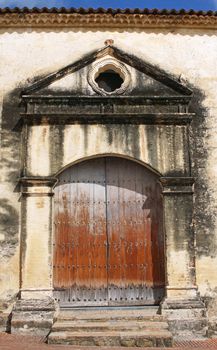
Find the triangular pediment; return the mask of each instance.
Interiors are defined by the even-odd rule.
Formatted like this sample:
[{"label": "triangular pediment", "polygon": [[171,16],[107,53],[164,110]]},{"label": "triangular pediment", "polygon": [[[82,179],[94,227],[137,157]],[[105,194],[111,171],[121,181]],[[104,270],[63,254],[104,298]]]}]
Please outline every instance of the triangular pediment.
[{"label": "triangular pediment", "polygon": [[[117,67],[120,65],[125,69],[129,76],[128,80],[130,80],[125,90],[123,88],[123,95],[130,95],[157,96],[189,96],[193,93],[187,86],[182,83],[175,77],[156,66],[139,58],[121,50],[113,45],[107,45],[107,46],[99,50],[90,53],[73,63],[56,71],[35,82],[23,91],[23,95],[44,94],[52,95],[59,94],[87,95],[100,94],[100,91],[97,91],[91,83],[91,78],[88,78],[88,74],[95,69],[95,65],[105,63],[109,67],[110,62],[117,62]],[[114,91],[115,96],[116,91]]]}]

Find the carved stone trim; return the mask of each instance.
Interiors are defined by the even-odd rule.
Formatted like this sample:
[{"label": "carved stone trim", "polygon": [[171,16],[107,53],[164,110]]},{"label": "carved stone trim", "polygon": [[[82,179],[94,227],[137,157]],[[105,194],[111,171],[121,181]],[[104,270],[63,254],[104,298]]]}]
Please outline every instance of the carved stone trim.
[{"label": "carved stone trim", "polygon": [[35,186],[39,187],[40,186],[45,186],[52,187],[57,181],[57,179],[52,177],[22,177],[24,178],[20,178],[19,181],[23,186],[33,187]]},{"label": "carved stone trim", "polygon": [[[37,300],[38,299],[31,300],[33,299],[19,300],[17,301],[14,307],[14,310],[19,311],[51,311],[55,310],[55,304],[53,298],[43,298],[45,299]],[[20,290],[29,291],[40,291],[42,292],[51,291],[51,289],[45,289],[41,288],[43,289],[31,289],[25,290],[27,289],[22,289]]]},{"label": "carved stone trim", "polygon": [[192,186],[194,184],[195,180],[193,177],[162,177],[160,180],[163,186],[175,186],[173,185],[180,186],[187,186],[185,185]]},{"label": "carved stone trim", "polygon": [[56,178],[48,177],[24,177],[19,180],[19,182],[21,185],[21,192],[23,196],[41,197],[45,196],[43,197],[53,196],[53,187],[57,181],[57,179]]},{"label": "carved stone trim", "polygon": [[66,104],[77,104],[75,105],[86,103],[100,104],[105,103],[110,103],[121,104],[126,105],[126,103],[133,105],[153,105],[151,104],[163,105],[167,104],[172,105],[183,105],[187,106],[191,100],[191,96],[142,96],[136,95],[132,96],[132,95],[126,96],[128,95],[120,96],[84,96],[80,95],[76,96],[70,95],[61,96],[55,95],[56,96],[46,95],[23,95],[22,100],[27,103],[37,103],[44,104],[48,105],[53,103]]},{"label": "carved stone trim", "polygon": [[50,125],[58,125],[85,124],[108,124],[112,123],[117,124],[134,124],[143,125],[141,124],[150,125],[186,125],[191,123],[194,114],[188,113],[118,113],[97,113],[73,114],[73,112],[63,114],[65,113],[57,113],[36,114],[32,113],[21,113],[22,120],[24,124],[31,125],[41,125],[45,121]]},{"label": "carved stone trim", "polygon": [[185,85],[179,81],[178,77],[171,74],[159,68],[158,66],[150,64],[149,62],[144,61],[137,57],[119,49],[119,48],[109,45],[93,52],[91,52],[85,55],[78,60],[48,75],[32,84],[28,87],[22,92],[22,96],[30,94],[50,85],[52,83],[87,66],[91,64],[97,60],[102,59],[105,55],[109,55],[115,58],[119,62],[126,64],[160,82],[175,91],[182,95],[187,96],[192,96],[193,91]]},{"label": "carved stone trim", "polygon": [[195,181],[194,178],[190,177],[162,177],[161,176],[160,181],[163,187],[163,193],[164,195],[183,194],[193,194],[193,185]]},{"label": "carved stone trim", "polygon": [[72,13],[5,13],[0,15],[0,28],[15,27],[37,27],[44,28],[55,27],[53,28],[62,27],[74,28],[78,27],[87,28],[131,28],[146,28],[150,27],[163,28],[169,28],[173,27],[180,28],[184,27],[193,28],[217,29],[217,16],[211,15],[211,16],[183,14],[172,15],[170,14],[124,14],[119,13],[117,14],[105,13],[107,14],[99,13],[84,14]]},{"label": "carved stone trim", "polygon": [[[130,74],[126,66],[119,61],[111,57],[106,57],[96,62],[89,71],[88,76],[88,81],[91,86],[93,89],[95,91],[101,95],[108,96],[118,94],[118,95],[124,93],[127,89],[130,83],[131,79]],[[112,92],[108,92],[100,88],[95,80],[98,75],[102,72],[103,72],[108,69],[111,69],[119,74],[123,80],[121,87]]]},{"label": "carved stone trim", "polygon": [[169,290],[198,290],[198,286],[197,285],[193,286],[193,285],[191,286],[181,286],[183,287],[175,286],[166,286],[166,289]]}]

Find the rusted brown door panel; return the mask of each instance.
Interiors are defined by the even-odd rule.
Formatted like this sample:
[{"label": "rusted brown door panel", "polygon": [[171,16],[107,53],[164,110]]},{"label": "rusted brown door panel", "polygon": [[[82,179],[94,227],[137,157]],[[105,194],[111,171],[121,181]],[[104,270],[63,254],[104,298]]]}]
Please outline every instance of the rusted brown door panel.
[{"label": "rusted brown door panel", "polygon": [[60,300],[62,305],[142,305],[158,303],[163,298],[165,281],[164,266],[164,256],[163,213],[161,192],[156,175],[140,165],[128,160],[110,157],[87,161],[70,168],[62,173],[55,191],[55,230],[54,253],[54,286],[56,297]]},{"label": "rusted brown door panel", "polygon": [[55,228],[56,226],[54,253],[54,288],[57,292],[55,293],[62,304],[85,305],[107,304],[107,244],[106,221],[105,184],[105,160],[102,158],[93,160],[89,162],[84,162],[68,169],[61,174],[55,195],[58,201],[55,205],[58,209],[55,213]]},{"label": "rusted brown door panel", "polygon": [[[164,260],[159,260],[160,256],[163,255],[159,250],[164,250],[163,238],[159,243],[159,237],[163,235],[162,202],[156,176],[148,170],[140,165],[124,159],[114,158],[106,158],[106,187],[107,209],[107,227],[109,247],[108,254],[108,292],[109,304],[133,305],[157,303],[161,299],[162,287],[164,284]],[[159,285],[155,284],[159,281]]]}]

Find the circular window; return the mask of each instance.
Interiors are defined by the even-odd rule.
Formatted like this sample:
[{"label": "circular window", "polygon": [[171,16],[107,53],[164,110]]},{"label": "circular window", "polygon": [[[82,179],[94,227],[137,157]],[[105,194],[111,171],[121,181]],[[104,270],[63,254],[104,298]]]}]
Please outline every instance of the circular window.
[{"label": "circular window", "polygon": [[122,77],[112,69],[108,69],[98,75],[95,79],[96,83],[98,84],[99,88],[104,90],[106,92],[113,92],[118,89],[120,89],[124,81]]},{"label": "circular window", "polygon": [[126,91],[129,85],[130,81],[130,75],[127,69],[124,65],[112,58],[108,58],[96,63],[90,71],[88,76],[88,80],[93,89],[97,92],[103,95],[120,94]]}]

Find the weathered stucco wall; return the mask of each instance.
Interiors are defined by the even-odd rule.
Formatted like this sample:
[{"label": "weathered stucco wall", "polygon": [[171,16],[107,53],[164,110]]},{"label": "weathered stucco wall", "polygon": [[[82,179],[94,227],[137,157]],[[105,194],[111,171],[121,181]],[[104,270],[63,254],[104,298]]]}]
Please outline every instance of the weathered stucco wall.
[{"label": "weathered stucco wall", "polygon": [[[77,125],[55,126],[32,126],[28,135],[26,176],[55,176],[62,168],[81,160],[92,157],[107,154],[118,155],[131,158],[146,164],[165,176],[178,175],[189,176],[189,166],[188,153],[182,150],[185,150],[186,132],[184,126],[163,126],[141,125],[122,125],[111,124],[107,125]],[[176,153],[174,153],[174,143],[176,143]],[[56,151],[51,156],[53,147]],[[59,134],[57,138],[57,130]]]},{"label": "weathered stucco wall", "polygon": [[[127,52],[131,53],[187,81],[194,92],[190,111],[197,112],[191,129],[192,167],[192,175],[196,177],[194,205],[194,220],[196,236],[197,256],[196,262],[197,274],[197,284],[202,295],[213,296],[217,289],[216,265],[217,261],[217,223],[215,214],[217,205],[217,187],[216,166],[217,150],[216,123],[217,103],[216,99],[217,77],[216,55],[217,51],[217,32],[211,31],[203,32],[198,30],[160,31],[149,30],[143,31],[90,31],[66,30],[62,31],[44,30],[35,31],[18,29],[14,31],[1,31],[0,45],[1,125],[1,213],[1,225],[0,238],[2,247],[0,279],[0,298],[6,298],[19,291],[19,253],[20,211],[19,190],[17,183],[20,173],[22,155],[20,127],[18,123],[22,106],[18,108],[20,91],[34,80],[67,65],[80,58],[84,54],[102,47],[106,39],[112,38],[116,46]],[[33,148],[37,151],[26,166],[32,175],[45,175],[54,174],[62,167],[83,157],[84,141],[86,145],[86,157],[92,156],[98,153],[113,152],[117,154],[123,153],[123,145],[131,157],[150,163],[150,145],[147,145],[145,135],[152,126],[137,126],[135,130],[128,130],[129,137],[132,132],[135,139],[132,144],[136,145],[136,140],[140,140],[140,154],[136,154],[137,150],[127,146],[128,140],[123,139],[119,129],[117,137],[120,141],[116,144],[109,145],[109,140],[105,138],[106,126],[76,126],[63,128],[43,125],[39,128],[32,126],[29,138],[27,153]],[[161,146],[157,153],[158,164],[149,164],[166,174],[173,168],[174,160],[165,159],[165,155],[173,145],[169,137],[172,127],[168,127],[168,138],[159,142]],[[176,166],[182,169],[184,162],[182,154],[177,153]],[[62,152],[62,156],[51,163],[48,154]],[[180,136],[178,132],[172,138],[176,144],[181,144]],[[117,132],[116,128],[111,127],[110,132],[112,138]],[[72,146],[72,138],[78,145],[75,151]],[[161,139],[160,126],[155,136]],[[53,139],[59,141],[50,143],[50,134]],[[41,241],[42,245],[48,243]],[[61,165],[59,159],[63,159]],[[39,136],[43,135],[41,140]]]}]

